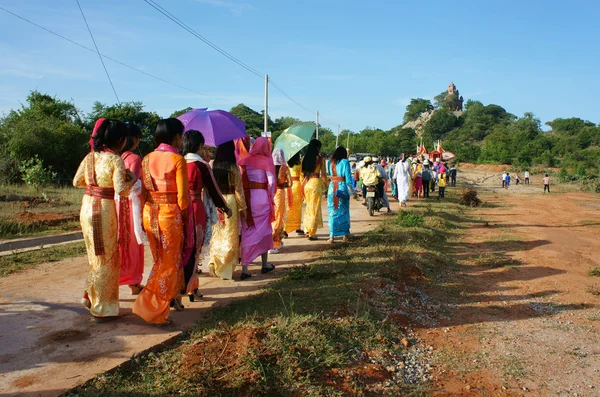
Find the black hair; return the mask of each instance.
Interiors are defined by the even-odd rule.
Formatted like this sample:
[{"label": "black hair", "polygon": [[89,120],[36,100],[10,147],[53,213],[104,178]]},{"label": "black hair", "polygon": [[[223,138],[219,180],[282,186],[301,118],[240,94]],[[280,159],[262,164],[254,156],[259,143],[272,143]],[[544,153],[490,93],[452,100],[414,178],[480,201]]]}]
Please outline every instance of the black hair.
[{"label": "black hair", "polygon": [[333,154],[332,159],[335,163],[337,163],[342,160],[345,159],[347,159],[347,150],[342,146],[338,146],[340,147],[337,147]]},{"label": "black hair", "polygon": [[166,119],[163,119],[159,121],[155,130],[154,137],[156,145],[165,144],[171,144],[178,135],[182,135],[184,131],[184,127],[183,123],[179,120],[175,118],[170,118]]},{"label": "black hair", "polygon": [[213,174],[218,187],[223,191],[227,191],[232,187],[234,187],[234,182],[233,173],[237,167],[237,163],[235,153],[235,145],[233,141],[227,141],[217,147],[215,157],[213,164]]},{"label": "black hair", "polygon": [[130,151],[133,146],[133,139],[136,138],[142,139],[142,132],[140,128],[135,124],[131,123],[127,123],[128,131],[127,137],[127,141],[123,149],[123,152]]},{"label": "black hair", "polygon": [[293,167],[301,163],[301,152],[298,152],[287,161],[289,167]]},{"label": "black hair", "polygon": [[99,152],[106,148],[111,149],[121,149],[120,144],[122,144],[123,140],[127,138],[128,132],[127,125],[119,120],[109,119],[105,119],[99,126],[93,139],[94,151]]},{"label": "black hair", "polygon": [[307,150],[302,162],[302,173],[306,174],[314,173],[317,165],[317,160],[322,144],[319,140],[315,139],[310,141]]},{"label": "black hair", "polygon": [[199,131],[195,130],[189,130],[183,135],[182,148],[182,155],[185,155],[189,153],[197,153],[200,147],[204,145],[205,141],[203,134]]}]

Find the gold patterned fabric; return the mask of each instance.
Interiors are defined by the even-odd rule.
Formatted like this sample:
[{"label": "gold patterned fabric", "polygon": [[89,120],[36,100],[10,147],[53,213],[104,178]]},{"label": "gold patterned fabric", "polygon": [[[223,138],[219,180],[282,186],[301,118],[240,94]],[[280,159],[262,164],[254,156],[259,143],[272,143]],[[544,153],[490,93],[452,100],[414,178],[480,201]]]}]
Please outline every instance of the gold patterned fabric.
[{"label": "gold patterned fabric", "polygon": [[163,324],[169,321],[170,303],[179,293],[183,289],[184,281],[182,258],[184,239],[184,228],[183,221],[189,202],[187,166],[183,157],[175,153],[158,150],[146,156],[142,164],[142,176],[144,183],[145,204],[143,212],[143,222],[148,238],[151,252],[153,256],[154,264],[146,285],[136,300],[133,307],[133,313],[140,316],[147,322],[157,324]]},{"label": "gold patterned fabric", "polygon": [[301,164],[298,164],[290,168],[290,172],[292,180],[291,194],[292,198],[291,202],[287,210],[287,220],[285,226],[286,233],[291,233],[297,230],[301,229],[302,218],[303,190]]},{"label": "gold patterned fabric", "polygon": [[327,177],[325,171],[325,162],[324,158],[320,157],[314,172],[309,175],[305,175],[304,196],[306,206],[304,214],[304,225],[306,234],[310,236],[314,236],[319,228],[323,227],[321,202],[324,190],[327,184]]},{"label": "gold patterned fabric", "polygon": [[[118,223],[115,199],[93,197],[87,194],[83,197],[80,215],[80,220],[88,257],[90,269],[84,290],[84,298],[88,299],[91,305],[90,312],[94,317],[106,317],[119,316],[119,288],[120,260],[118,246]],[[93,152],[88,154],[79,167],[73,181],[73,185],[78,188],[85,188],[96,183],[99,188],[112,189],[119,195],[126,197],[135,181],[126,182],[126,174],[124,162],[118,155],[110,152]],[[103,246],[103,255],[96,255],[94,240],[93,213],[94,201],[98,201],[101,215],[99,231]],[[87,165],[93,161],[94,167],[93,177],[86,170]],[[95,177],[95,181],[91,178]]]},{"label": "gold patterned fabric", "polygon": [[286,165],[280,165],[277,181],[277,187],[274,199],[274,203],[275,221],[272,222],[273,236],[273,244],[275,250],[281,248],[284,229],[287,219],[287,208],[289,207],[288,188],[292,185],[292,181],[289,169]]},{"label": "gold patterned fabric", "polygon": [[232,215],[229,219],[220,215],[220,221],[213,226],[213,233],[210,246],[210,250],[209,269],[218,277],[225,279],[232,279],[235,268],[238,265],[240,256],[239,226],[240,222],[240,213],[245,212],[247,207],[241,180],[241,175],[237,165],[227,170],[232,173],[230,180],[233,186],[224,186],[218,185],[221,192],[229,192],[233,190],[233,193],[223,194],[223,197],[228,206],[232,211]]}]

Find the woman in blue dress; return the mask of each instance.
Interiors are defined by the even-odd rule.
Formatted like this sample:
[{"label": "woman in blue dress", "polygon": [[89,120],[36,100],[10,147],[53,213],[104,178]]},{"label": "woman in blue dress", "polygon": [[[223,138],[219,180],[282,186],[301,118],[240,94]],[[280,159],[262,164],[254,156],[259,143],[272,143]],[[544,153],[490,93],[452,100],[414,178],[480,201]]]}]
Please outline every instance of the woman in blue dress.
[{"label": "woman in blue dress", "polygon": [[333,244],[335,237],[343,237],[343,241],[347,243],[350,233],[350,197],[353,192],[352,189],[353,178],[350,165],[347,159],[347,150],[340,145],[335,151],[330,162],[327,164],[327,173],[331,178],[328,190],[328,220],[330,236],[329,242]]}]

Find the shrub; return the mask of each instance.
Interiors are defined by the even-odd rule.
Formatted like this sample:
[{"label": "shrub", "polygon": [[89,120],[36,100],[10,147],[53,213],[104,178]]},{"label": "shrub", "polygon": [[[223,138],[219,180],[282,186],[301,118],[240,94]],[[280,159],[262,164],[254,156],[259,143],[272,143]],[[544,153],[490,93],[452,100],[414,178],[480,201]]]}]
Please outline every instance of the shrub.
[{"label": "shrub", "polygon": [[20,171],[22,180],[28,185],[36,189],[49,185],[53,182],[57,175],[56,173],[52,171],[52,167],[44,167],[43,161],[37,156],[21,162]]},{"label": "shrub", "polygon": [[477,192],[475,189],[471,188],[466,188],[468,189],[463,190],[461,198],[459,199],[459,203],[466,206],[475,207],[479,206],[481,204],[481,200],[477,197]]}]

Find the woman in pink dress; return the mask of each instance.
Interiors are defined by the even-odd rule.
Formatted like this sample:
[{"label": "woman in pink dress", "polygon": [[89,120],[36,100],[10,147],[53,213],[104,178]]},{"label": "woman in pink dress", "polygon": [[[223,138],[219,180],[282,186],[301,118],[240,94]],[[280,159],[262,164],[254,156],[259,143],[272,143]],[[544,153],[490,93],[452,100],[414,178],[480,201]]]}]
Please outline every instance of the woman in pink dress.
[{"label": "woman in pink dress", "polygon": [[262,262],[262,274],[274,270],[275,266],[267,263],[269,250],[273,250],[272,229],[272,223],[275,219],[274,212],[274,197],[276,186],[275,169],[271,154],[271,145],[266,138],[260,137],[255,142],[248,155],[237,162],[241,169],[242,181],[247,207],[247,214],[242,223],[242,238],[241,242],[242,270],[241,280],[251,277],[248,267],[255,259],[261,256]]},{"label": "woman in pink dress", "polygon": [[121,156],[125,163],[125,167],[136,175],[138,180],[132,189],[128,199],[124,198],[119,198],[119,250],[121,261],[121,268],[119,281],[119,285],[129,285],[132,295],[139,295],[143,287],[141,284],[144,267],[144,254],[142,216],[142,211],[140,199],[141,191],[141,183],[142,161],[141,157],[133,152],[138,146],[142,137],[141,131],[139,127],[133,124],[128,124],[128,135],[127,142]]}]

